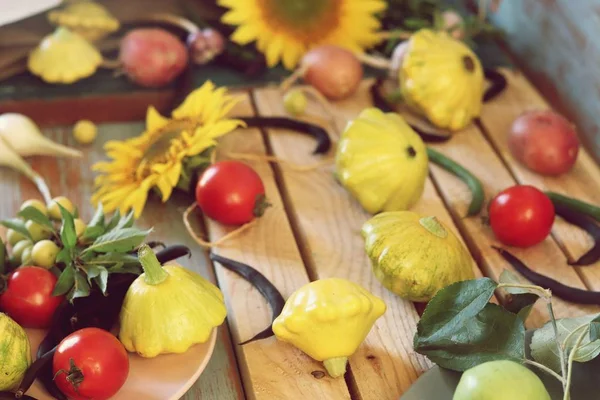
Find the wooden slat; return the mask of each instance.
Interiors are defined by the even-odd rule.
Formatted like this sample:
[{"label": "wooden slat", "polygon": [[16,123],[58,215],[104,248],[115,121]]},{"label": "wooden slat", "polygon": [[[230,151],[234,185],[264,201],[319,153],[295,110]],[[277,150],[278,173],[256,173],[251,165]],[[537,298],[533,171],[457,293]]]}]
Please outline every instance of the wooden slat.
[{"label": "wooden slat", "polygon": [[[95,145],[81,148],[85,156],[79,160],[44,157],[32,157],[27,160],[46,180],[54,196],[65,195],[78,205],[82,218],[87,221],[92,216],[92,207],[89,201],[92,192],[93,174],[89,167],[103,157],[102,145],[107,141],[113,139],[121,139],[138,134],[143,130],[143,124],[135,123],[109,124],[99,126],[99,135]],[[188,400],[207,399],[214,398],[236,400],[243,398],[243,392],[226,324],[219,329],[217,343],[211,361],[197,382],[182,399]],[[179,208],[187,203],[186,196],[176,196],[166,204],[162,204],[155,196],[151,198],[141,218],[136,224],[142,227],[154,227],[154,233],[150,236],[152,240],[159,240],[169,244],[181,243],[194,249],[196,243],[185,233]],[[28,198],[42,199],[34,185],[8,168],[0,168],[0,190],[4,195],[0,200],[0,219],[14,217],[21,203]],[[183,258],[177,260],[183,265],[198,272],[214,282],[215,278],[202,250],[195,248],[191,259]],[[68,129],[57,129],[44,131],[49,138],[69,145],[76,146]]]},{"label": "wooden slat", "polygon": [[[317,378],[310,373],[324,370],[323,366],[288,344],[271,338],[236,347],[239,365],[241,370],[248,399],[266,400],[299,398],[314,399],[350,399],[348,389],[343,379],[332,379],[328,377]],[[267,196],[271,205],[257,224],[241,236],[214,250],[218,254],[249,264],[262,272],[281,292],[286,299],[295,290],[310,282],[290,225],[270,166],[265,162],[248,162],[260,175],[265,185]],[[271,313],[267,304],[256,289],[236,275],[217,264],[215,268],[221,288],[226,298],[232,335],[236,343],[248,339],[271,323]],[[223,149],[219,159],[223,159],[227,151],[264,154],[265,150],[260,132],[255,129],[245,129],[233,132],[221,139],[219,149]],[[211,240],[215,240],[231,229],[207,219],[207,226]],[[253,111],[248,97],[233,110],[234,115],[253,115]]]},{"label": "wooden slat", "polygon": [[[491,141],[510,170],[520,183],[533,185],[543,190],[547,189],[589,202],[598,204],[600,189],[600,169],[585,149],[581,148],[576,165],[571,171],[559,177],[545,177],[537,174],[527,169],[513,158],[508,148],[506,138],[513,120],[524,110],[550,108],[546,102],[524,76],[508,70],[503,70],[509,81],[507,90],[498,98],[484,106],[481,121]],[[553,235],[564,248],[568,256],[572,260],[577,258],[591,248],[592,242],[588,235],[579,229],[558,218],[553,230]],[[596,290],[600,290],[600,261],[592,266],[578,268],[584,280],[589,287]],[[572,269],[565,262],[566,256],[562,256],[546,267],[555,271],[560,274],[568,274],[565,270]]]},{"label": "wooden slat", "polygon": [[[414,352],[412,342],[418,317],[412,304],[387,291],[373,275],[370,263],[364,252],[364,242],[360,235],[360,227],[370,217],[332,177],[332,166],[306,172],[293,171],[284,165],[276,168],[281,172],[290,205],[290,212],[294,218],[309,266],[316,278],[343,277],[358,283],[385,300],[389,310],[377,322],[364,343],[350,360],[353,384],[360,399],[397,399],[430,364],[428,360]],[[349,100],[336,103],[333,112],[333,124],[329,114],[319,105],[311,104],[307,112],[306,120],[328,127],[331,137],[336,140],[349,119],[355,118],[362,109],[371,105],[368,89],[369,82],[364,82],[358,93]],[[268,135],[274,154],[287,161],[297,164],[312,164],[315,160],[311,153],[314,143],[302,135],[283,130],[269,130]],[[455,230],[453,222],[432,184],[428,181],[421,201],[413,208],[416,212],[436,215]],[[259,114],[267,116],[286,115],[281,102],[281,95],[277,89],[261,89],[254,92]]]}]

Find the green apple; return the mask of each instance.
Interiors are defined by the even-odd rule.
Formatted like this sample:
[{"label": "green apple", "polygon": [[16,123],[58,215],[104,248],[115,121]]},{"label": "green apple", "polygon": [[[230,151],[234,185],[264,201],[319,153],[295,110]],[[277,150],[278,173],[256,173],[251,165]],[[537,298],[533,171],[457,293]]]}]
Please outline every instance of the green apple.
[{"label": "green apple", "polygon": [[550,395],[537,375],[524,366],[516,362],[507,360],[499,360],[484,363],[474,367],[464,372],[454,393],[453,400],[551,400]]},{"label": "green apple", "polygon": [[81,237],[85,231],[85,230],[87,227],[86,223],[82,220],[78,218],[76,219],[74,219],[74,225],[76,233],[77,238]]},{"label": "green apple", "polygon": [[49,239],[52,235],[52,231],[47,227],[39,224],[31,220],[28,220],[25,225],[30,234],[31,237],[34,242],[37,242],[44,239]]},{"label": "green apple", "polygon": [[56,258],[60,250],[60,248],[53,242],[49,240],[43,240],[36,243],[33,247],[31,254],[32,260],[35,265],[48,269],[52,267],[56,263]]},{"label": "green apple", "polygon": [[12,254],[17,260],[21,260],[22,255],[25,249],[33,247],[33,243],[30,240],[26,239],[20,241],[13,246]]},{"label": "green apple", "polygon": [[63,196],[59,196],[52,199],[52,200],[48,206],[48,213],[51,219],[59,221],[62,220],[62,214],[58,205],[59,204],[64,208],[71,214],[74,212],[74,206],[72,202],[67,198]]},{"label": "green apple", "polygon": [[6,234],[8,243],[12,246],[14,246],[19,242],[23,240],[28,239],[25,236],[18,232],[12,229],[8,229]]}]

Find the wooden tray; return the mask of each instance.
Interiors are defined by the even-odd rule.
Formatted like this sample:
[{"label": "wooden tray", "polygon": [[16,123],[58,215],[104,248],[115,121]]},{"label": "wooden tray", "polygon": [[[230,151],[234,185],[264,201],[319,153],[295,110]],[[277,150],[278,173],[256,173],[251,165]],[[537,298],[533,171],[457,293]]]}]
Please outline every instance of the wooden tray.
[{"label": "wooden tray", "polygon": [[[215,250],[220,254],[249,264],[258,269],[278,287],[285,297],[310,280],[336,276],[357,282],[385,300],[389,310],[377,322],[364,343],[352,357],[346,379],[332,379],[323,374],[323,366],[291,346],[271,338],[242,346],[236,345],[261,330],[271,322],[270,310],[258,292],[234,274],[215,265],[215,278],[226,297],[228,312],[227,324],[220,331],[213,359],[197,384],[186,394],[185,399],[359,399],[396,400],[433,364],[412,350],[412,341],[419,316],[414,304],[392,294],[382,287],[372,274],[359,231],[369,217],[341,186],[335,183],[330,166],[306,172],[295,171],[285,164],[276,164],[260,161],[247,161],[258,171],[265,183],[268,198],[272,204],[258,224],[238,238]],[[484,184],[487,200],[508,186],[523,182],[593,202],[597,201],[600,187],[600,170],[586,151],[582,150],[574,170],[559,178],[543,178],[528,171],[513,159],[507,149],[506,136],[510,124],[519,113],[532,108],[548,108],[547,104],[521,74],[507,69],[503,71],[509,82],[508,90],[486,105],[479,121],[447,142],[432,147],[456,160],[476,174]],[[492,233],[479,217],[464,218],[471,194],[461,180],[432,165],[424,194],[413,211],[435,215],[459,233],[473,255],[476,273],[497,279],[502,270],[511,268],[490,248],[496,241]],[[582,268],[569,267],[566,262],[583,254],[592,244],[586,234],[557,218],[552,234],[542,243],[526,250],[510,249],[534,269],[572,286],[600,290],[600,263]],[[144,128],[141,123],[102,124],[96,145],[83,149],[86,157],[81,161],[32,158],[32,165],[48,179],[54,194],[65,194],[81,205],[83,218],[90,218],[89,200],[94,178],[88,166],[103,158],[102,144],[108,140],[137,134]],[[314,143],[303,135],[279,129],[243,129],[222,138],[220,157],[225,158],[228,152],[270,154],[296,164],[311,164],[322,159],[311,155]],[[190,239],[181,223],[182,212],[194,199],[184,196],[176,196],[166,204],[152,197],[140,221],[143,227],[155,226],[154,239],[193,245],[194,258],[183,263],[209,277],[213,277],[213,266],[206,261],[203,250]],[[371,81],[367,79],[352,99],[335,103],[329,112],[316,103],[310,103],[306,120],[325,126],[334,140],[338,139],[346,124],[372,103],[369,94]],[[280,95],[275,88],[266,87],[244,92],[244,100],[232,111],[235,115],[285,116]],[[3,168],[0,172],[0,192],[10,194],[0,199],[0,218],[12,216],[24,199],[39,197],[32,184]],[[557,317],[575,316],[600,311],[599,306],[582,306],[555,299]],[[214,241],[226,233],[228,229],[198,216],[198,230],[205,223],[207,237]],[[539,306],[532,311],[528,327],[538,326],[548,319],[543,307]],[[68,128],[46,130],[52,138],[74,145]]]}]

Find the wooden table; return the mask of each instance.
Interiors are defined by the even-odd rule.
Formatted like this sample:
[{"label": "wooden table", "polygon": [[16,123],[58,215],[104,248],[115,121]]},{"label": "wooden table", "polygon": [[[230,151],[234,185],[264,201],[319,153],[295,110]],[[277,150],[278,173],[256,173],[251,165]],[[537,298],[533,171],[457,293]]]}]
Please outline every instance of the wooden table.
[{"label": "wooden table", "polygon": [[[192,199],[183,195],[174,196],[166,205],[152,198],[138,224],[145,227],[155,226],[152,238],[172,243],[183,243],[193,248],[193,258],[181,260],[185,265],[216,281],[225,295],[228,309],[228,321],[220,328],[216,349],[208,367],[184,399],[250,399],[267,400],[290,399],[339,399],[396,400],[432,363],[412,350],[412,340],[419,317],[415,305],[392,294],[383,288],[372,274],[359,232],[361,226],[369,217],[333,178],[331,165],[303,173],[283,164],[249,161],[264,180],[268,197],[272,205],[258,224],[238,238],[215,250],[228,257],[248,263],[258,269],[277,286],[285,297],[310,280],[336,276],[356,281],[384,299],[389,309],[377,322],[364,343],[352,357],[346,379],[334,379],[312,372],[324,370],[322,366],[291,346],[271,338],[242,346],[235,344],[251,337],[270,323],[270,310],[258,292],[234,274],[208,262],[204,251],[188,235],[182,223],[182,212]],[[509,80],[508,90],[486,106],[479,121],[447,142],[433,147],[460,162],[482,180],[488,200],[499,191],[519,182],[575,196],[585,201],[597,201],[600,188],[600,170],[585,150],[581,151],[576,167],[562,178],[543,178],[528,171],[514,160],[507,149],[505,137],[513,119],[524,110],[548,106],[523,76],[513,71],[503,70]],[[432,166],[424,194],[413,210],[423,214],[435,215],[459,233],[472,253],[476,272],[497,279],[502,270],[510,267],[489,247],[496,242],[488,226],[483,224],[480,217],[464,218],[471,194],[462,182],[436,166]],[[63,194],[77,202],[84,218],[90,218],[93,175],[88,166],[103,158],[102,145],[108,140],[138,134],[144,127],[139,123],[101,124],[99,138],[93,147],[84,148],[84,161],[35,157],[29,160],[46,178],[54,195]],[[572,286],[600,290],[600,264],[582,268],[568,267],[566,259],[575,259],[591,246],[591,240],[582,232],[558,219],[552,233],[543,243],[525,251],[511,250],[533,268]],[[244,129],[230,134],[222,139],[221,155],[231,152],[271,154],[289,162],[308,165],[320,160],[311,154],[314,142],[304,136],[283,130]],[[310,104],[306,119],[326,127],[334,141],[338,138],[346,123],[371,104],[368,88],[371,82],[365,81],[356,96],[349,100],[336,103],[330,113],[317,103]],[[8,169],[0,169],[0,218],[12,217],[23,200],[41,197],[30,183]],[[235,114],[274,116],[285,114],[278,90],[266,87],[243,93],[244,99],[237,107]],[[557,318],[600,311],[600,307],[574,305],[555,298]],[[214,241],[227,233],[226,229],[199,216],[195,227]],[[76,146],[68,128],[46,130],[49,137]],[[548,319],[544,309],[538,305],[530,316],[529,325],[538,326]]]}]

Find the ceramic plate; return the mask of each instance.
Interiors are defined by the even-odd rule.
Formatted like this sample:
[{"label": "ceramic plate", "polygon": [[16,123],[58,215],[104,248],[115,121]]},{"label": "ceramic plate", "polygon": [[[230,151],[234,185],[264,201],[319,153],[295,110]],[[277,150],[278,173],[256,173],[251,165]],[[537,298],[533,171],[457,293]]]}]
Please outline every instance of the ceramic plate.
[{"label": "ceramic plate", "polygon": [[[121,389],[111,400],[129,400],[133,399],[156,400],[179,400],[196,381],[208,363],[215,347],[217,331],[215,328],[206,343],[196,345],[190,348],[186,353],[161,355],[151,359],[145,359],[135,354],[129,354],[130,370],[128,378],[125,384]],[[45,335],[45,330],[26,330],[30,340],[34,358],[39,344]],[[48,395],[40,382],[36,381],[27,393],[40,400],[54,400]]]},{"label": "ceramic plate", "polygon": [[[454,392],[461,377],[461,373],[441,368],[434,366],[417,380],[406,393],[401,396],[399,400],[452,400]],[[600,379],[600,357],[598,357],[587,363],[583,364],[575,362],[573,368],[571,398],[579,400],[598,400],[597,383]],[[552,400],[563,400],[563,392],[560,383],[554,378],[540,371],[536,367],[529,368],[538,375],[543,382],[551,396]],[[532,331],[528,331],[526,337],[526,343],[530,343]]]}]

